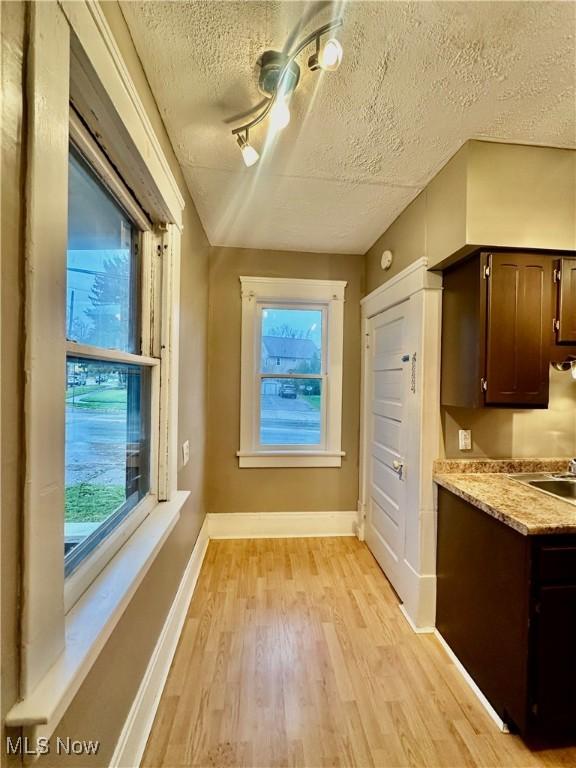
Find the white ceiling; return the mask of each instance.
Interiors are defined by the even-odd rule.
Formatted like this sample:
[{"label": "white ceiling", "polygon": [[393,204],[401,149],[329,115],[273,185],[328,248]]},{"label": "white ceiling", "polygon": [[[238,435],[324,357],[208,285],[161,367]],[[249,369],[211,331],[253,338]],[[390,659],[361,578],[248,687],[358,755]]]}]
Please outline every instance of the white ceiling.
[{"label": "white ceiling", "polygon": [[[250,140],[263,154],[258,164],[246,169],[225,120],[259,102],[256,60],[266,48],[281,49],[288,34],[311,4],[296,2],[201,1],[161,2],[152,1],[120,3],[210,243],[218,245],[326,252],[364,253],[456,150],[469,138],[489,137],[513,142],[575,147],[576,143],[575,86],[575,3],[569,2],[346,2],[341,7],[345,22],[340,37],[346,54],[337,73],[309,73],[306,68],[308,49],[299,58],[303,76],[292,101],[292,122],[264,151],[265,127],[253,130]],[[331,9],[323,6],[303,31],[303,35],[330,19]]]}]

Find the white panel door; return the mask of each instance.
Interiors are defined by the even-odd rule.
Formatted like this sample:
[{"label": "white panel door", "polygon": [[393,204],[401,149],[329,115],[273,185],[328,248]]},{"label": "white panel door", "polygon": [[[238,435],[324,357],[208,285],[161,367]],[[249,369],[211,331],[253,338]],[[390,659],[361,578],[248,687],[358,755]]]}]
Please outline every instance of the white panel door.
[{"label": "white panel door", "polygon": [[405,486],[406,468],[404,462],[406,451],[406,402],[407,375],[410,358],[406,348],[406,330],[409,301],[405,301],[371,318],[369,327],[368,372],[370,379],[368,414],[368,456],[368,498],[366,528],[366,542],[396,590],[401,593],[401,561],[403,557],[406,526],[406,499]]}]

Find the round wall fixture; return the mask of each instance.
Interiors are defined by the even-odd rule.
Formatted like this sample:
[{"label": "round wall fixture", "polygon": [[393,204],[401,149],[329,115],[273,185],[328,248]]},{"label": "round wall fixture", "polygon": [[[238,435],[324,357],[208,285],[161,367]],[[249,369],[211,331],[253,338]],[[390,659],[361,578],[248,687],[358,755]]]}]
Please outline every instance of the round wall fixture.
[{"label": "round wall fixture", "polygon": [[393,260],[393,253],[389,250],[385,250],[382,255],[381,260],[381,266],[383,270],[387,270],[391,267]]}]

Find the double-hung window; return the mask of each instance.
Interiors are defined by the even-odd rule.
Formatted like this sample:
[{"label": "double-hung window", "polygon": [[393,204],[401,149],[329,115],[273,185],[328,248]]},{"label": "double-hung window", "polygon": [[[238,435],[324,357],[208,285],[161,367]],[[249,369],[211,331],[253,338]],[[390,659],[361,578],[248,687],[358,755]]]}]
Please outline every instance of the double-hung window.
[{"label": "double-hung window", "polygon": [[341,466],[341,439],[343,322],[345,281],[304,280],[242,277],[242,358],[241,425],[239,461],[241,467]]},{"label": "double-hung window", "polygon": [[64,549],[67,600],[70,604],[126,539],[157,500],[157,482],[154,451],[159,428],[158,417],[159,356],[154,356],[154,339],[159,327],[152,308],[161,289],[161,270],[157,263],[150,223],[121,181],[73,117],[72,136],[77,140],[70,145],[68,168],[68,228],[66,278],[65,484]]}]

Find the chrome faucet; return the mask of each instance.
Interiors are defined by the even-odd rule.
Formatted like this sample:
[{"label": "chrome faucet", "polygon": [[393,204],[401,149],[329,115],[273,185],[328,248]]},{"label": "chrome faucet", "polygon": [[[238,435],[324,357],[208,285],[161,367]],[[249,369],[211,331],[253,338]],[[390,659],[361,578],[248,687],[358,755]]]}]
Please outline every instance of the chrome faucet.
[{"label": "chrome faucet", "polygon": [[576,475],[576,458],[574,458],[569,462],[568,471],[571,474]]}]

